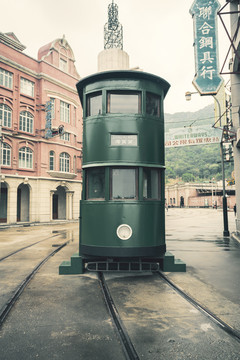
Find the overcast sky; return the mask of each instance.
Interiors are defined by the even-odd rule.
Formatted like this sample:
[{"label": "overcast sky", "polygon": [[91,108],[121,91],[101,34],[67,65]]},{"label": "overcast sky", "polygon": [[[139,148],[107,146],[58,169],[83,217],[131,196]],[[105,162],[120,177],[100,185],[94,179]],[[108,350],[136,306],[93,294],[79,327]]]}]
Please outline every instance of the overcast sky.
[{"label": "overcast sky", "polygon": [[[196,91],[192,84],[195,72],[193,40],[193,22],[189,10],[194,0],[173,0],[169,1],[161,0],[115,0],[119,11],[119,20],[123,27],[123,48],[130,56],[130,67],[138,66],[147,72],[160,76],[170,83],[171,87],[165,99],[165,112],[172,113],[186,111],[194,111],[213,103],[213,97],[193,95],[191,101],[187,102],[184,95],[186,91]],[[107,9],[112,0],[10,0],[6,1],[1,0],[1,13],[0,32],[14,32],[22,44],[26,46],[25,53],[36,59],[40,47],[60,37],[64,34],[75,55],[77,70],[82,78],[97,72],[97,56],[104,48],[104,24],[108,21]],[[221,68],[230,44],[219,18],[218,20],[219,48],[219,63]],[[219,0],[221,6],[225,5],[225,0]],[[228,14],[223,18],[228,22]],[[223,79],[228,80],[228,75]]]}]

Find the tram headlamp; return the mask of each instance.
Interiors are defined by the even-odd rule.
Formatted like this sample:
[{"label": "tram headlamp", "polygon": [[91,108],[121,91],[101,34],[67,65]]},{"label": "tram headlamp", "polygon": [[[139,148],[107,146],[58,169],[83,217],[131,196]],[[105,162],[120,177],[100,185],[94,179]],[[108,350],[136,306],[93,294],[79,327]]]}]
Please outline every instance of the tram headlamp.
[{"label": "tram headlamp", "polygon": [[120,227],[119,225],[116,232],[118,237],[122,240],[128,240],[132,235],[132,229],[129,225],[125,224],[121,224]]}]

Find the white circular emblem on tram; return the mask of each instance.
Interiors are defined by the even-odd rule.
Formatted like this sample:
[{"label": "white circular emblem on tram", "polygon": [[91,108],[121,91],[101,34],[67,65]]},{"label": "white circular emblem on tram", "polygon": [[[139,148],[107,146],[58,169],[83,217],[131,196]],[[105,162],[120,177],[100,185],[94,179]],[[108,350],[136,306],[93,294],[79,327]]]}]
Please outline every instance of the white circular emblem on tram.
[{"label": "white circular emblem on tram", "polygon": [[121,224],[120,227],[119,225],[116,232],[118,237],[122,240],[128,240],[132,235],[132,229],[129,225],[125,224]]}]

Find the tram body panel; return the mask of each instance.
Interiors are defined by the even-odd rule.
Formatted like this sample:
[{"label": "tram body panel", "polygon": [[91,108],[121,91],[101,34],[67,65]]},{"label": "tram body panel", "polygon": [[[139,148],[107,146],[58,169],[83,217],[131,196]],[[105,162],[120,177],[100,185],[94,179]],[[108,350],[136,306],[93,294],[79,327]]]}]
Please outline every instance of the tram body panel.
[{"label": "tram body panel", "polygon": [[122,70],[124,71],[110,71],[94,74],[79,81],[77,88],[83,108],[83,191],[81,205],[80,228],[80,247],[79,254],[85,257],[94,256],[106,258],[153,257],[157,258],[163,256],[166,250],[165,241],[164,150],[164,125],[163,100],[170,86],[165,80],[157,76],[139,71]]},{"label": "tram body panel", "polygon": [[[165,235],[164,210],[164,203],[158,202],[147,203],[113,202],[97,202],[81,201],[81,217],[85,220],[82,226],[81,233],[80,252],[88,255],[122,257],[128,257],[129,255],[137,257],[141,256],[144,257],[150,256],[155,257],[161,256],[165,251]],[[128,225],[131,229],[131,236],[126,235],[126,239],[118,236],[117,231],[120,225]]]},{"label": "tram body panel", "polygon": [[[115,118],[109,118],[105,119],[99,118],[95,120],[86,120],[84,126],[84,146],[83,161],[84,165],[105,162],[123,162],[125,161],[135,163],[164,164],[164,127],[163,122],[151,119],[147,121],[141,117],[133,118],[127,116],[118,120]],[[118,146],[113,144],[112,137],[118,135],[136,136],[136,140],[137,146],[126,144],[126,146]]]}]

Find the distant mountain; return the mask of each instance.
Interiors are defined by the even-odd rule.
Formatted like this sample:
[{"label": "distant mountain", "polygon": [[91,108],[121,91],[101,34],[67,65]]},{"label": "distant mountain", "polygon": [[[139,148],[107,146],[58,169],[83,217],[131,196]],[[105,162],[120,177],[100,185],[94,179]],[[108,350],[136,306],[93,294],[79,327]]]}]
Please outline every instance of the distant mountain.
[{"label": "distant mountain", "polygon": [[[166,183],[171,182],[175,179],[175,181],[189,182],[202,181],[210,181],[214,178],[216,180],[221,180],[222,178],[221,160],[220,153],[220,144],[210,144],[206,145],[187,146],[172,148],[166,148],[165,154],[166,174]],[[180,112],[173,114],[165,114],[165,132],[172,128],[178,128],[201,125],[214,125],[214,107],[210,105],[198,111],[194,112]],[[225,163],[225,171],[226,179],[230,179],[233,168],[233,163]]]},{"label": "distant mountain", "polygon": [[180,127],[189,126],[193,123],[194,126],[199,125],[214,124],[214,107],[213,105],[209,105],[195,112],[180,112],[172,114],[165,113],[164,118],[165,116],[165,131],[168,131],[170,127],[171,128],[176,128]]}]

